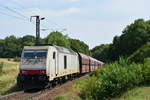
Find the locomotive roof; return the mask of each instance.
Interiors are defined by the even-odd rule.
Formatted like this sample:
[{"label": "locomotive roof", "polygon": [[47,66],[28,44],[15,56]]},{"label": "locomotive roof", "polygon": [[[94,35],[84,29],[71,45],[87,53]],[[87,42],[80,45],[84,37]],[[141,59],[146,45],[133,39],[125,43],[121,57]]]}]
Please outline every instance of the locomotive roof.
[{"label": "locomotive roof", "polygon": [[29,50],[36,49],[48,49],[48,46],[24,46],[24,50],[26,50],[31,49]]},{"label": "locomotive roof", "polygon": [[74,50],[64,48],[59,46],[54,46],[59,52],[64,53],[76,55],[76,52],[72,51]]},{"label": "locomotive roof", "polygon": [[[55,47],[58,51],[59,52],[63,53],[76,55],[76,52],[72,51],[74,50],[64,48],[59,46],[54,45],[50,47]],[[33,50],[31,49],[49,49],[47,48],[51,45],[47,46],[26,46],[24,47],[25,51],[27,49]]]}]

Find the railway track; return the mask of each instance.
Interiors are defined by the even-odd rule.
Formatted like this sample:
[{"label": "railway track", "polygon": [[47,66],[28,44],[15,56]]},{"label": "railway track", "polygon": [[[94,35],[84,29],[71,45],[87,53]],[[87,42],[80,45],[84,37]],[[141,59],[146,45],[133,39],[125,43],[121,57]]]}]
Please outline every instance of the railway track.
[{"label": "railway track", "polygon": [[0,97],[0,100],[54,100],[55,96],[56,96],[61,93],[62,93],[68,89],[68,88],[72,86],[74,82],[80,79],[87,77],[89,75],[84,75],[84,76],[77,78],[71,81],[67,81],[67,82],[61,85],[57,85],[57,86],[53,88],[49,88],[41,90],[37,90],[21,91],[13,93]]}]

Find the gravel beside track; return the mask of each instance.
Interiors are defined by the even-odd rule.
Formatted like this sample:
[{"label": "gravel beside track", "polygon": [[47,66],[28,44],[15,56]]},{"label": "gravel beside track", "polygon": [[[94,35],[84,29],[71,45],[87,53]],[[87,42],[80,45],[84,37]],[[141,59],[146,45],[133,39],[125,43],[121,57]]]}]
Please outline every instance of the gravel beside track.
[{"label": "gravel beside track", "polygon": [[0,100],[54,100],[56,96],[57,96],[68,90],[76,81],[83,78],[89,76],[87,75],[83,76],[79,78],[75,78],[77,79],[71,81],[67,81],[67,82],[61,85],[57,85],[56,87],[49,89],[39,90],[25,91],[27,92],[23,91],[17,92],[4,96],[0,97]]}]

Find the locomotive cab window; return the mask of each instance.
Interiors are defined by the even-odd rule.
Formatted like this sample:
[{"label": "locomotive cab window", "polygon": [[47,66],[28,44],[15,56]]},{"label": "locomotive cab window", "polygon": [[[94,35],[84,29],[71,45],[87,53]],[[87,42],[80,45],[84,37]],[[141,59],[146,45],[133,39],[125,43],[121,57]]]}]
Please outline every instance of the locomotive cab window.
[{"label": "locomotive cab window", "polygon": [[55,59],[56,54],[57,53],[53,52],[53,59]]},{"label": "locomotive cab window", "polygon": [[47,50],[25,50],[23,53],[23,58],[26,59],[45,59],[47,56]]},{"label": "locomotive cab window", "polygon": [[67,56],[64,56],[64,69],[68,68],[67,67]]}]

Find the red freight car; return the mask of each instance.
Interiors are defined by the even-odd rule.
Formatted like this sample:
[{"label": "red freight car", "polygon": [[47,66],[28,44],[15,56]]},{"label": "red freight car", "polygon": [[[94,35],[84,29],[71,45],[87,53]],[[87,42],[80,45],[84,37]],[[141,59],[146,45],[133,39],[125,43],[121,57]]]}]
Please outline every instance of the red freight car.
[{"label": "red freight car", "polygon": [[90,68],[91,70],[89,71],[94,71],[95,69],[95,59],[91,57],[89,57],[90,61]]},{"label": "red freight car", "polygon": [[83,73],[81,74],[86,73],[90,72],[90,66],[89,57],[81,53],[79,53],[79,57],[80,69],[80,73]]}]

